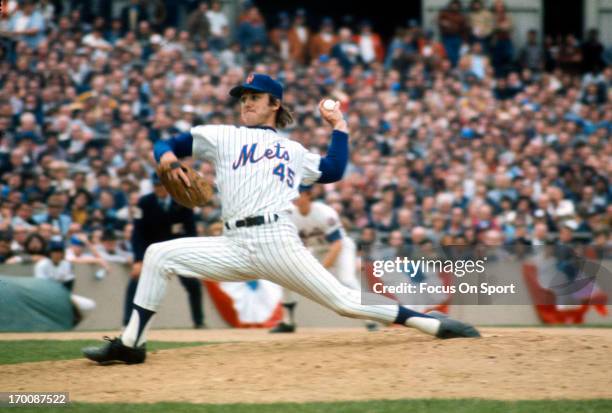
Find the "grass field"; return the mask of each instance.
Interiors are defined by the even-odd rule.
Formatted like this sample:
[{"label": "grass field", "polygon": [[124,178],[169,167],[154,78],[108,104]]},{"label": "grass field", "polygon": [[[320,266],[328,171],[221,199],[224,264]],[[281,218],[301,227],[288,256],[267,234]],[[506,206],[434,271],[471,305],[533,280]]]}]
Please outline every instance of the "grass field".
[{"label": "grass field", "polygon": [[[9,340],[7,341],[0,341],[0,365],[5,364],[10,364],[57,360],[67,360],[82,358],[81,348],[92,345],[99,346],[100,340]],[[149,351],[206,345],[208,343],[198,342],[163,342],[153,341],[146,344]]]},{"label": "grass field", "polygon": [[[378,400],[291,403],[285,402],[236,403],[210,402],[200,399],[204,403],[180,402],[134,403],[129,390],[116,402],[93,402],[107,399],[84,399],[92,402],[84,402],[77,393],[74,401],[63,407],[53,407],[21,406],[16,409],[0,405],[0,411],[15,412],[81,412],[94,413],[161,412],[254,413],[303,413],[326,412],[351,413],[407,413],[411,412],[434,413],[448,412],[469,413],[523,412],[544,413],[578,412],[607,413],[612,412],[612,399],[562,400],[546,400],[547,394],[542,392],[542,399],[528,400],[518,392],[507,398],[516,400],[490,400],[477,397],[472,398],[456,397],[440,388],[439,396],[426,395],[433,398],[405,398],[396,400]],[[8,367],[30,362],[65,361],[72,364],[67,369],[82,368],[86,375],[102,375],[115,374],[119,381],[125,380],[133,382],[134,378],[144,374],[143,381],[152,365],[144,364],[139,372],[130,368],[99,368],[81,359],[81,348],[92,344],[99,345],[100,340],[80,339],[70,339],[62,340],[41,339],[15,340],[0,340],[0,390],[37,391],[36,385],[6,388],[14,383],[10,371],[6,376]],[[212,346],[198,351],[196,359],[212,364],[212,353],[225,349],[227,363],[239,362],[234,355],[244,353],[239,340],[219,341],[215,338],[205,341],[152,341],[146,344],[158,367],[169,352],[156,353],[161,350],[182,349],[181,357],[184,361],[189,347]],[[410,386],[417,389],[428,384],[419,379],[414,381],[389,383],[389,389]],[[160,380],[148,385],[144,383],[131,389],[142,389],[148,386],[157,386],[161,389],[170,382],[168,377],[155,376]],[[23,365],[35,378],[44,364]],[[340,383],[337,389],[340,399],[355,400],[351,397],[341,397],[347,389]],[[226,401],[250,401],[237,392]],[[106,382],[100,381],[99,392],[117,392],[107,386]],[[303,377],[304,381],[321,379],[306,372]],[[220,390],[201,382],[201,387],[211,392]],[[386,341],[390,346],[392,337],[400,338],[392,331]],[[283,352],[278,344],[270,343],[276,352]],[[62,383],[62,388],[70,389],[58,375],[58,383]],[[171,383],[181,383],[186,377],[180,376]],[[227,366],[222,365],[219,370],[209,375],[220,374]],[[35,379],[32,383],[44,383],[43,379]],[[393,390],[385,397],[393,399]],[[175,400],[194,401],[189,398],[180,398]],[[325,348],[329,348],[329,342],[321,343]],[[369,340],[374,340],[372,335],[364,335]],[[612,375],[608,371],[608,376],[612,384]],[[287,343],[288,349],[296,346]],[[500,374],[510,373],[500,369]],[[253,347],[264,345],[252,343]],[[61,369],[63,365],[52,364]],[[229,347],[219,347],[229,343]],[[232,356],[232,348],[237,352]],[[137,373],[129,378],[129,373]],[[136,401],[150,400],[141,398]]]}]

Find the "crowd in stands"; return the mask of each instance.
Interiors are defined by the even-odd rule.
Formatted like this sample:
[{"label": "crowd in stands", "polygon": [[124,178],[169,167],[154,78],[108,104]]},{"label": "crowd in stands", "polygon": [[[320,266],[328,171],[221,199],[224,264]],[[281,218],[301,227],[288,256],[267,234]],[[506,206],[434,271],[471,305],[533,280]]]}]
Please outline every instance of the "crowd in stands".
[{"label": "crowd in stands", "polygon": [[[110,261],[129,262],[131,223],[138,198],[152,191],[152,144],[201,123],[239,124],[237,102],[228,97],[228,90],[254,71],[268,73],[285,84],[285,103],[293,110],[297,122],[282,132],[314,151],[325,152],[331,132],[315,110],[321,97],[339,99],[351,130],[351,159],[342,182],[315,186],[315,195],[339,211],[348,231],[364,246],[377,243],[453,245],[518,242],[537,245],[554,242],[562,231],[571,231],[569,239],[604,246],[610,246],[612,149],[611,62],[594,29],[582,42],[572,35],[541,38],[541,32],[529,31],[527,44],[516,48],[512,41],[513,20],[502,1],[451,2],[439,15],[436,35],[413,21],[398,29],[392,39],[384,41],[369,21],[340,22],[327,17],[309,15],[307,10],[284,12],[268,23],[255,5],[247,2],[234,23],[218,2],[183,2],[185,19],[180,20],[164,2],[130,1],[118,15],[93,14],[79,6],[89,2],[9,1],[10,14],[0,21],[0,262],[32,262],[45,255],[45,244],[63,240],[67,259],[106,265]],[[203,235],[220,217],[218,201],[198,211],[198,232]],[[196,168],[212,181],[215,172],[209,163],[195,162]],[[103,2],[108,12],[113,0]]]}]

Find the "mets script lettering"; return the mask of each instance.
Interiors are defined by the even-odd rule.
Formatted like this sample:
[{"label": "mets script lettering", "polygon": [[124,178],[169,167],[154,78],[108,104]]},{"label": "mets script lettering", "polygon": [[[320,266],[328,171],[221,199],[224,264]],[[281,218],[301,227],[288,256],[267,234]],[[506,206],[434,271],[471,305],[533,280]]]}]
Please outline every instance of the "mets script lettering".
[{"label": "mets script lettering", "polygon": [[255,154],[257,146],[257,143],[249,145],[244,145],[241,150],[239,158],[232,164],[234,170],[247,164],[247,162],[256,163],[264,159],[279,159],[289,161],[290,159],[288,151],[284,150],[280,150],[285,148],[278,143],[273,148],[266,148],[264,152],[259,157]]}]

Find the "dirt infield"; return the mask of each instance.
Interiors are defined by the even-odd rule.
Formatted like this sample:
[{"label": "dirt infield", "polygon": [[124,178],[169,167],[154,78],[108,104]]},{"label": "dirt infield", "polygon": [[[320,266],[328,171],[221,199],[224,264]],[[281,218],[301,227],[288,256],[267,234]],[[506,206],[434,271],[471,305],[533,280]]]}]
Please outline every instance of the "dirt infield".
[{"label": "dirt infield", "polygon": [[[440,341],[407,329],[394,328],[372,333],[354,329],[340,330],[303,330],[293,335],[271,335],[264,331],[242,330],[190,331],[152,331],[150,340],[185,341],[216,341],[221,343],[198,347],[158,351],[150,354],[146,364],[134,366],[117,365],[102,367],[82,359],[66,361],[28,363],[0,366],[0,390],[5,391],[69,391],[72,400],[95,402],[136,402],[185,401],[203,403],[362,400],[377,399],[470,397],[507,400],[524,399],[573,399],[612,398],[612,329],[578,329],[484,328],[482,340],[461,339]],[[101,333],[0,334],[0,340],[41,338],[50,339],[99,338]]]}]

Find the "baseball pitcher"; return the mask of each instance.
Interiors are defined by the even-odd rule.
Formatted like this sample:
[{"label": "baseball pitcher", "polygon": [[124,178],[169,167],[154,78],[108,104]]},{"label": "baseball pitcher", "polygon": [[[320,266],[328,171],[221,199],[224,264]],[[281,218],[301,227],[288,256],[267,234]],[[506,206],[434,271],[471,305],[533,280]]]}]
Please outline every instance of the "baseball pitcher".
[{"label": "baseball pitcher", "polygon": [[281,84],[265,74],[250,74],[244,83],[231,89],[230,95],[239,99],[242,126],[220,125],[195,126],[189,132],[155,143],[154,152],[160,168],[169,172],[170,182],[187,190],[199,185],[177,159],[190,156],[211,161],[216,169],[216,182],[221,200],[224,231],[223,236],[183,238],[152,244],[146,250],[131,317],[120,337],[110,339],[99,347],[89,347],[82,350],[86,357],[101,364],[118,361],[133,364],[144,362],[146,355],[145,345],[147,332],[164,296],[169,279],[178,275],[216,281],[242,281],[258,278],[266,279],[298,293],[344,316],[413,327],[428,334],[442,338],[479,336],[478,331],[470,325],[437,315],[432,316],[413,311],[385,297],[372,297],[379,305],[362,305],[360,292],[342,285],[304,246],[294,225],[287,215],[300,184],[328,183],[340,180],[348,161],[348,128],[338,103],[330,110],[319,105],[322,117],[333,129],[327,153],[324,157],[306,150],[301,144],[283,137],[276,131],[294,120],[282,102],[283,90]]}]

